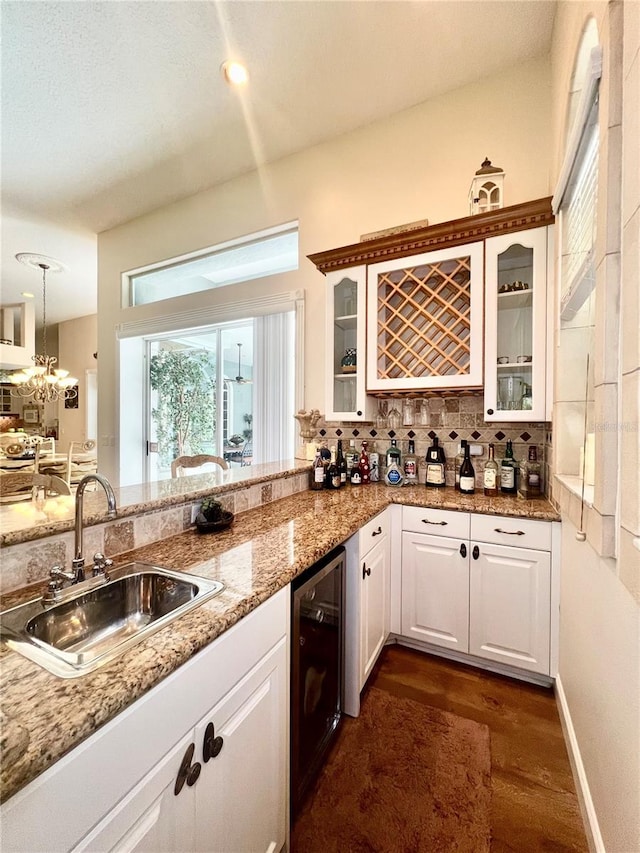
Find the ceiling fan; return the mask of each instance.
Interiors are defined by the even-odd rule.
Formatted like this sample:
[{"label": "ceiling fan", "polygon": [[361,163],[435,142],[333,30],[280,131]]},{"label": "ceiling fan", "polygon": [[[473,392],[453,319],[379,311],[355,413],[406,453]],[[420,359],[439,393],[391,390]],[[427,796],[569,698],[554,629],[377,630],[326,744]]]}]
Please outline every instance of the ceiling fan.
[{"label": "ceiling fan", "polygon": [[241,355],[242,343],[238,343],[238,374],[235,378],[235,382],[238,384],[251,384],[252,380],[243,377],[241,370]]}]

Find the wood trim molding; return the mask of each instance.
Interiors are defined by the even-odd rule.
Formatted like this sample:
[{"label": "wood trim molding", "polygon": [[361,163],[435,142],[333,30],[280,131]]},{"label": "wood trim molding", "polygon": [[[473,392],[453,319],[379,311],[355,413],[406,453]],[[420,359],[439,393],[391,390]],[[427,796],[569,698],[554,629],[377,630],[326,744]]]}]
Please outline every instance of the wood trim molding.
[{"label": "wood trim molding", "polygon": [[478,241],[494,236],[553,224],[554,218],[551,207],[551,198],[547,197],[482,214],[478,214],[414,230],[407,231],[322,252],[312,254],[307,256],[324,275],[330,271],[362,264],[368,264],[388,259],[399,258],[422,252]]}]

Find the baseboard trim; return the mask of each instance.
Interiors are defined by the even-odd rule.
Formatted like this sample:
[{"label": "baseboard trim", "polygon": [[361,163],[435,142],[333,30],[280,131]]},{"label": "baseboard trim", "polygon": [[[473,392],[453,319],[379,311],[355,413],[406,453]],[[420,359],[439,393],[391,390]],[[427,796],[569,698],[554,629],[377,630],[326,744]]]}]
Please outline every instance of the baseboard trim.
[{"label": "baseboard trim", "polygon": [[555,695],[561,723],[571,765],[588,843],[591,853],[606,853],[605,846],[600,832],[599,825],[577,739],[560,674],[558,674],[555,681]]}]

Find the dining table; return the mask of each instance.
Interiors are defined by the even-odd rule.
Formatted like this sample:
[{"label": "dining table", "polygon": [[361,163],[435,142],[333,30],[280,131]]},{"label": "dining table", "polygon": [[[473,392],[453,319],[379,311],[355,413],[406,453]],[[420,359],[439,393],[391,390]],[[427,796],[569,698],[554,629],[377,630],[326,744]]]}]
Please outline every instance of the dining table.
[{"label": "dining table", "polygon": [[[13,457],[2,454],[0,457],[0,470],[11,471],[17,471],[34,465],[35,458],[33,454],[26,454],[21,456]],[[41,456],[39,462],[39,469],[55,466],[67,465],[68,453],[48,453]],[[96,460],[95,453],[85,452],[72,454],[72,461],[78,464],[86,463]]]}]

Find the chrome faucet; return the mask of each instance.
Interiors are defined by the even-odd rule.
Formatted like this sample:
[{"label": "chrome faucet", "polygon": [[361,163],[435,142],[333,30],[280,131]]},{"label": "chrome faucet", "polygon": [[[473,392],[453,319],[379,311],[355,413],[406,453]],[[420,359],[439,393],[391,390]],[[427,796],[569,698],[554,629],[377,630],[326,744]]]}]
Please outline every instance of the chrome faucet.
[{"label": "chrome faucet", "polygon": [[[83,555],[83,497],[86,487],[91,481],[95,481],[101,485],[106,494],[108,507],[108,515],[111,519],[116,516],[116,498],[112,487],[108,480],[101,475],[91,473],[82,478],[77,487],[75,509],[75,533],[74,556],[72,561],[73,575],[73,583],[83,582],[85,578],[84,569],[85,561]],[[102,555],[96,555],[95,570],[104,572],[105,563],[111,561],[105,561]]]}]

